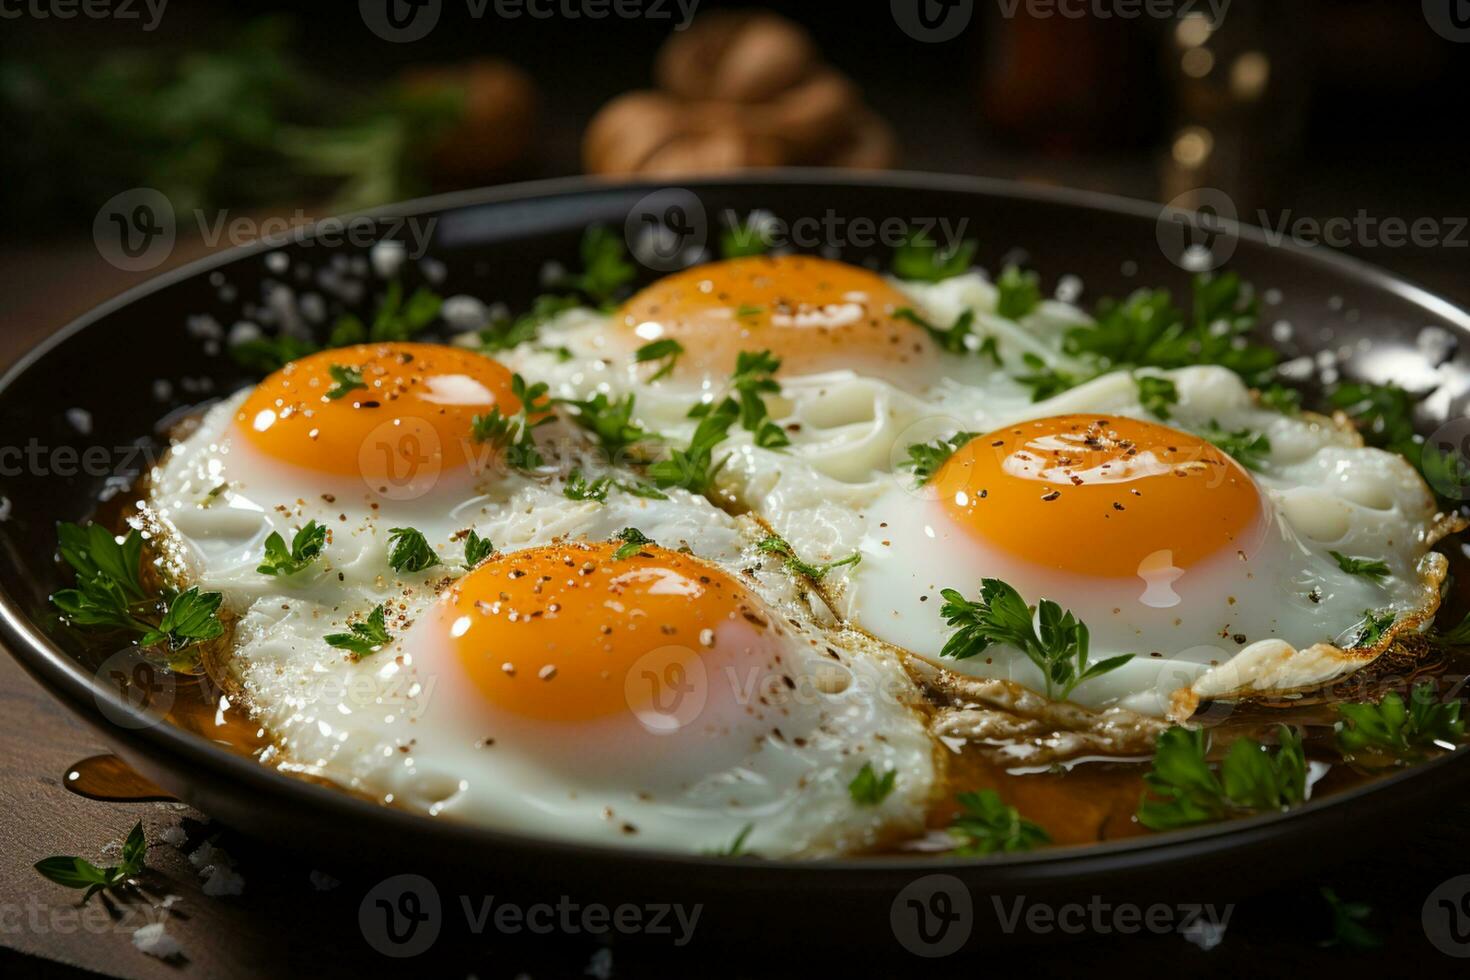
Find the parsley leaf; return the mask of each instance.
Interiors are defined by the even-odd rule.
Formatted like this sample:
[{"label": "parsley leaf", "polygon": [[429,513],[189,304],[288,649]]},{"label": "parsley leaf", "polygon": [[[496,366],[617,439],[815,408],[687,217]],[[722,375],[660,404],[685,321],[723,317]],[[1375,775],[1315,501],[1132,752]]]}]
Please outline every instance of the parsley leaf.
[{"label": "parsley leaf", "polygon": [[613,482],[611,478],[604,477],[588,482],[580,470],[576,469],[569,474],[563,488],[563,495],[568,499],[578,501],[592,500],[601,503],[605,503]]},{"label": "parsley leaf", "polygon": [[1371,906],[1360,902],[1347,902],[1340,899],[1332,889],[1322,886],[1319,893],[1327,903],[1332,915],[1334,936],[1320,944],[1325,947],[1338,946],[1355,950],[1370,950],[1380,948],[1383,944],[1382,939],[1371,931],[1364,923],[1372,912]]},{"label": "parsley leaf", "polygon": [[650,437],[649,433],[631,421],[635,404],[635,397],[632,393],[612,402],[605,393],[597,392],[591,399],[583,400],[560,399],[558,403],[574,409],[572,420],[595,437],[610,462],[617,463],[628,448]]},{"label": "parsley leaf", "polygon": [[489,539],[481,538],[472,528],[465,539],[464,552],[464,566],[471,570],[493,554],[495,548]]},{"label": "parsley leaf", "polygon": [[922,487],[933,477],[953,453],[973,439],[977,437],[977,433],[963,431],[951,436],[948,440],[940,439],[932,443],[910,445],[907,450],[908,459],[897,464],[900,468],[911,469],[915,475],[915,487]]},{"label": "parsley leaf", "polygon": [[637,270],[627,258],[626,247],[622,237],[603,225],[592,225],[586,229],[581,240],[580,249],[583,270],[580,274],[566,275],[557,286],[570,289],[583,293],[601,307],[611,303],[620,289],[633,280]]},{"label": "parsley leaf", "polygon": [[909,235],[904,243],[896,248],[892,257],[891,271],[897,278],[913,281],[936,282],[962,274],[969,270],[978,244],[972,240],[963,240],[948,247],[941,248],[924,232],[916,232]]},{"label": "parsley leaf", "polygon": [[194,587],[182,593],[163,593],[169,604],[156,626],[153,622],[158,597],[145,590],[141,577],[142,537],[137,530],[130,530],[121,542],[100,525],[79,526],[65,523],[58,526],[59,552],[76,573],[76,588],[59,590],[50,599],[73,625],[121,629],[140,634],[139,643],[146,646],[167,642],[173,651],[181,650],[199,640],[212,639],[224,632],[216,614],[222,598],[219,593],[201,593]]},{"label": "parsley leaf", "polygon": [[739,409],[728,398],[725,403],[702,418],[693,435],[687,449],[672,449],[668,458],[652,463],[647,472],[661,490],[676,487],[698,494],[704,493],[710,489],[717,474],[729,460],[729,454],[716,463],[712,461],[714,448],[727,438],[729,430],[739,418]]},{"label": "parsley leaf", "polygon": [[[973,335],[974,311],[967,309],[960,314],[948,329],[939,328],[909,307],[901,307],[893,311],[893,316],[922,327],[943,350],[951,353],[962,354],[973,350],[967,339]],[[982,352],[982,346],[978,342],[973,349],[976,353]],[[988,341],[993,341],[994,337],[986,337]]]},{"label": "parsley leaf", "polygon": [[710,856],[718,856],[729,857],[744,856],[746,853],[744,849],[747,840],[754,827],[753,823],[747,823],[739,832],[730,844],[718,848],[708,849],[704,853]]},{"label": "parsley leaf", "polygon": [[865,762],[848,786],[850,796],[854,803],[861,806],[878,806],[892,793],[896,785],[897,769],[890,769],[880,775],[875,772],[870,762]]},{"label": "parsley leaf", "polygon": [[442,298],[429,289],[420,287],[404,302],[402,286],[398,280],[390,283],[368,330],[368,339],[377,342],[388,341],[395,342],[407,341],[428,327],[438,315],[442,305]]},{"label": "parsley leaf", "polygon": [[275,336],[251,338],[229,346],[229,354],[236,363],[245,369],[264,375],[273,373],[292,361],[316,352],[318,347],[310,341],[287,333]]},{"label": "parsley leaf", "polygon": [[1013,321],[1018,321],[1035,310],[1040,304],[1039,276],[1034,272],[1023,272],[1017,265],[1007,265],[996,283],[997,293],[996,314]]},{"label": "parsley leaf", "polygon": [[1352,557],[1331,549],[1328,553],[1335,559],[1341,570],[1349,574],[1358,575],[1375,579],[1380,579],[1390,574],[1390,568],[1384,561],[1360,557]]},{"label": "parsley leaf", "polygon": [[371,612],[365,620],[348,624],[350,632],[330,634],[323,638],[332,647],[349,651],[358,659],[376,652],[391,642],[392,638],[385,626],[385,605],[379,604]]},{"label": "parsley leaf", "polygon": [[1300,735],[1284,724],[1278,727],[1278,747],[1273,751],[1255,740],[1244,738],[1234,741],[1216,773],[1207,761],[1208,737],[1204,731],[1173,726],[1159,735],[1151,771],[1144,776],[1148,788],[1136,811],[1140,823],[1153,830],[1165,830],[1197,825],[1247,813],[1279,809],[1304,801],[1306,790],[1306,763]]},{"label": "parsley leaf", "polygon": [[656,544],[653,540],[644,535],[638,528],[626,527],[615,536],[615,540],[625,542],[611,555],[614,561],[624,560],[640,553],[644,545]]},{"label": "parsley leaf", "polygon": [[263,562],[255,569],[258,573],[268,575],[292,575],[298,573],[319,557],[324,547],[327,531],[326,527],[311,520],[294,534],[289,551],[280,532],[272,532],[265,541],[265,552]]},{"label": "parsley leaf", "polygon": [[[490,413],[473,416],[471,420],[471,436],[474,441],[489,444],[505,453],[507,464],[515,469],[530,470],[541,466],[544,461],[535,442],[534,429],[553,420],[547,413],[550,403],[545,397],[549,387],[544,381],[528,386],[520,374],[514,374],[512,378],[512,393],[520,403],[520,409],[512,415],[505,415],[499,406],[492,407]],[[532,421],[533,413],[542,417]]]},{"label": "parsley leaf", "polygon": [[363,376],[359,368],[334,363],[329,365],[329,373],[334,383],[324,394],[329,400],[336,400],[340,399],[356,389],[367,387]]},{"label": "parsley leaf", "polygon": [[1169,406],[1179,403],[1179,394],[1176,384],[1171,379],[1150,375],[1134,376],[1142,407],[1161,420],[1168,420],[1171,414]]},{"label": "parsley leaf", "polygon": [[390,546],[389,563],[394,570],[401,573],[416,573],[441,564],[439,557],[428,543],[424,534],[415,528],[394,527],[390,529],[388,541]]},{"label": "parsley leaf", "polygon": [[765,237],[766,223],[759,221],[754,215],[744,224],[733,224],[722,230],[720,238],[720,252],[723,259],[742,258],[763,255],[770,249],[770,244]]},{"label": "parsley leaf", "polygon": [[781,448],[791,444],[784,430],[768,417],[768,411],[763,396],[767,394],[779,394],[781,385],[773,378],[782,363],[767,350],[757,351],[742,351],[737,356],[736,366],[722,398],[697,405],[687,414],[691,418],[707,417],[712,413],[736,413],[744,429],[753,433],[755,444],[763,448]]},{"label": "parsley leaf", "polygon": [[1436,644],[1442,646],[1470,646],[1470,614],[1467,614],[1460,623],[1450,629],[1441,631],[1437,626],[1429,635],[1429,639]]},{"label": "parsley leaf", "polygon": [[1395,622],[1396,614],[1390,609],[1380,613],[1369,609],[1364,611],[1364,618],[1359,627],[1359,631],[1354,643],[1354,647],[1359,648],[1376,646],[1382,639],[1384,634]]},{"label": "parsley leaf", "polygon": [[655,373],[648,377],[649,382],[656,381],[671,374],[678,360],[685,352],[684,347],[678,341],[671,338],[664,338],[642,345],[635,353],[636,363],[662,362]]},{"label": "parsley leaf", "polygon": [[819,582],[833,569],[842,566],[859,564],[862,555],[857,551],[842,559],[816,565],[807,562],[798,557],[788,542],[778,536],[770,535],[758,543],[757,547],[763,552],[781,556],[789,570]]},{"label": "parsley leaf", "polygon": [[1132,653],[1089,664],[1089,633],[1086,626],[1052,600],[1039,601],[1033,623],[1033,613],[1015,589],[999,579],[983,578],[979,601],[968,600],[955,589],[940,590],[945,602],[940,611],[949,626],[957,627],[941,651],[941,656],[964,660],[979,655],[994,644],[1010,645],[1024,653],[1044,675],[1046,697],[1064,702],[1078,685],[1114,670],[1133,659]]},{"label": "parsley leaf", "polygon": [[1040,826],[1022,818],[1016,808],[1003,803],[995,790],[958,793],[956,799],[962,809],[952,822],[948,832],[958,841],[954,853],[971,856],[1024,852],[1051,842],[1049,834]]},{"label": "parsley leaf", "polygon": [[1043,401],[1070,389],[1086,379],[1048,364],[1039,356],[1027,351],[1023,356],[1023,364],[1030,369],[1030,373],[1016,376],[1015,381],[1032,390],[1032,402]]},{"label": "parsley leaf", "polygon": [[1380,755],[1411,762],[1423,757],[1426,749],[1452,747],[1465,737],[1465,724],[1461,717],[1461,702],[1457,700],[1446,702],[1439,700],[1437,686],[1432,682],[1423,682],[1411,690],[1408,707],[1398,692],[1388,692],[1379,703],[1341,703],[1335,706],[1341,720],[1337,727],[1337,743],[1344,756],[1351,758],[1366,755]]},{"label": "parsley leaf", "polygon": [[122,846],[120,864],[116,866],[100,867],[80,857],[68,856],[49,857],[33,865],[34,869],[48,880],[67,888],[86,889],[82,902],[87,902],[97,892],[122,886],[144,869],[147,843],[140,820],[135,825]]},{"label": "parsley leaf", "polygon": [[1259,470],[1262,462],[1271,453],[1271,445],[1267,436],[1263,433],[1247,429],[1242,429],[1228,432],[1220,428],[1213,419],[1209,427],[1200,433],[1202,438],[1211,443],[1248,469]]},{"label": "parsley leaf", "polygon": [[534,299],[531,311],[514,318],[499,318],[479,333],[480,349],[481,353],[494,353],[514,348],[522,344],[535,340],[541,327],[552,318],[581,305],[577,296],[543,294]]}]

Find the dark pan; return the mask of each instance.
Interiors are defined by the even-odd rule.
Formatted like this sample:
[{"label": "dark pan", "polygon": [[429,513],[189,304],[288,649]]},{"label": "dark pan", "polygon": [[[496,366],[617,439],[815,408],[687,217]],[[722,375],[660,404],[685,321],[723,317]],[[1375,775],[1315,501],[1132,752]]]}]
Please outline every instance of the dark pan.
[{"label": "dark pan", "polygon": [[[1338,842],[1392,821],[1396,826],[1463,785],[1470,771],[1466,750],[1283,813],[1146,838],[987,859],[872,858],[806,863],[644,853],[554,842],[436,821],[383,807],[275,772],[174,725],[154,723],[132,708],[52,613],[47,595],[65,584],[54,560],[55,523],[91,514],[106,483],[105,475],[47,475],[6,470],[0,486],[6,517],[0,524],[0,640],[55,697],[91,725],[143,774],[213,817],[273,844],[383,874],[412,871],[448,887],[470,882],[477,891],[704,904],[701,933],[740,942],[798,922],[810,941],[912,948],[919,917],[972,908],[962,931],[974,941],[1027,935],[1006,930],[996,909],[1011,895],[1034,901],[1197,902],[1224,900],[1338,859]],[[965,235],[981,240],[977,263],[992,269],[1021,249],[1049,289],[1063,273],[1080,277],[1088,301],[1148,284],[1185,289],[1189,278],[1159,244],[1160,214],[1155,206],[1098,196],[956,177],[793,171],[665,186],[561,181],[466,193],[375,211],[379,235],[404,238],[401,218],[436,219],[428,254],[443,265],[442,293],[466,292],[523,307],[540,291],[538,274],[547,260],[575,263],[580,233],[594,221],[620,228],[654,219],[698,236],[701,208],[712,239],[722,214],[766,209],[783,219],[826,220],[824,235],[848,261],[886,260],[889,246],[867,240],[886,220],[966,219]],[[319,269],[339,255],[364,256],[367,242],[325,244],[308,235],[238,248],[150,281],[67,326],[16,364],[0,382],[0,412],[10,445],[56,447],[156,445],[159,419],[251,381],[229,358],[209,353],[186,321],[201,313],[229,326],[272,276],[262,256],[276,248]],[[1470,337],[1470,314],[1385,272],[1322,250],[1268,243],[1261,232],[1225,226],[1235,251],[1229,266],[1262,290],[1280,290],[1265,319],[1295,324],[1287,352],[1356,351],[1359,339],[1372,339],[1370,354],[1345,360],[1343,372],[1415,387],[1430,379],[1443,386],[1425,430],[1461,408],[1467,383],[1462,361],[1441,365],[1442,348],[1417,342],[1425,326]],[[66,415],[78,407],[91,412],[92,430],[84,436]],[[157,378],[172,382],[172,394],[160,401],[153,388]],[[221,297],[221,276],[238,294]],[[410,285],[422,269],[410,262]]]}]

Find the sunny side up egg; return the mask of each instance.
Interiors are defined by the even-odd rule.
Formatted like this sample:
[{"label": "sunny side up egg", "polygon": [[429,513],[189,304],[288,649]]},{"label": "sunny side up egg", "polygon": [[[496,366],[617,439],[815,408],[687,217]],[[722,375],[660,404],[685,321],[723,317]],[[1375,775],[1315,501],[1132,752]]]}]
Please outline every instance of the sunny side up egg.
[{"label": "sunny side up egg", "polygon": [[[568,499],[563,492],[573,470],[594,460],[574,428],[546,424],[546,464],[530,473],[482,464],[470,431],[477,413],[520,410],[505,367],[474,353],[431,345],[392,343],[331,351],[296,363],[211,410],[154,473],[146,517],[189,583],[221,591],[235,623],[220,678],[272,738],[267,761],[409,809],[509,830],[680,851],[724,847],[741,835],[753,853],[806,856],[866,850],[921,831],[937,781],[937,759],[914,684],[895,662],[832,642],[781,563],[753,545],[764,532],[681,490],[655,498],[616,492],[605,501]],[[323,555],[298,574],[258,573],[265,536],[274,529],[287,540],[311,518],[332,530]],[[412,573],[395,573],[386,560],[387,530],[399,525],[421,528],[440,562]],[[380,606],[389,641],[364,654],[328,643]],[[895,791],[876,806],[859,806],[847,788],[864,765],[898,774]],[[459,541],[470,528],[497,545],[496,553],[467,573]],[[634,526],[656,541],[622,556],[610,539]]]},{"label": "sunny side up egg", "polygon": [[[807,465],[842,480],[860,480],[892,465],[892,450],[916,425],[929,432],[937,418],[961,427],[981,427],[1003,407],[1027,405],[1031,392],[1000,368],[1029,354],[1066,367],[1070,361],[1045,339],[1089,318],[1068,305],[1046,301],[1022,325],[995,314],[996,289],[976,272],[934,284],[897,283],[863,268],[810,255],[746,257],[696,266],[659,279],[608,315],[582,309],[564,314],[542,328],[537,339],[505,354],[506,362],[528,376],[545,380],[563,397],[586,398],[597,392],[635,399],[634,421],[672,441],[687,439],[694,427],[689,409],[725,397],[740,352],[769,351],[779,362],[780,393],[766,398],[770,413]],[[989,342],[995,356],[946,350],[922,323],[946,328],[967,312],[973,319],[968,342],[976,348]],[[671,362],[637,360],[640,347],[662,341],[675,341],[684,352]],[[729,445],[750,446],[752,436],[735,428]]]},{"label": "sunny side up egg", "polygon": [[[1287,416],[1258,407],[1236,375],[1221,368],[1201,367],[1167,373],[1180,394],[1167,425],[1143,409],[1133,376],[1110,374],[1037,405],[997,429],[965,439],[928,482],[916,488],[906,473],[855,487],[791,471],[759,492],[763,516],[811,561],[860,552],[862,562],[833,574],[827,590],[839,612],[871,635],[960,673],[1009,679],[1043,692],[1052,685],[1020,649],[995,645],[966,660],[940,656],[953,631],[941,613],[944,588],[978,601],[982,579],[1003,580],[1029,604],[1049,598],[1074,613],[1090,632],[1090,663],[1132,653],[1132,662],[1079,686],[1069,697],[1092,708],[1117,705],[1151,715],[1188,716],[1202,699],[1308,688],[1350,673],[1381,653],[1393,631],[1426,623],[1436,609],[1446,562],[1430,549],[1439,533],[1434,497],[1410,465],[1399,456],[1363,446],[1355,433],[1319,416]],[[1264,437],[1252,472],[1198,433],[1253,431]],[[1332,553],[1383,560],[1383,575],[1350,574]],[[1396,624],[1380,636],[1364,631],[1368,614],[1390,615]]]}]

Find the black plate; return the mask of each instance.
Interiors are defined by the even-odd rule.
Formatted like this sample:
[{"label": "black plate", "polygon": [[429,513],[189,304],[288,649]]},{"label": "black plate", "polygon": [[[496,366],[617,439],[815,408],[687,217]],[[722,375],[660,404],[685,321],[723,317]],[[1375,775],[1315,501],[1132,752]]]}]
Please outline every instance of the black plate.
[{"label": "black plate", "polygon": [[[553,842],[441,822],[381,807],[274,772],[189,732],[137,715],[52,613],[47,596],[63,583],[54,560],[55,523],[91,513],[107,476],[32,473],[2,477],[0,637],[31,673],[147,776],[203,811],[242,830],[329,861],[477,883],[477,890],[705,903],[702,936],[750,937],[750,929],[799,922],[810,940],[938,950],[954,941],[955,929],[932,943],[916,935],[918,910],[974,909],[961,931],[973,937],[1026,938],[1026,931],[1007,933],[991,899],[1023,894],[1035,903],[1080,900],[1195,902],[1225,899],[1335,859],[1337,842],[1377,822],[1401,822],[1470,777],[1470,754],[1465,749],[1371,784],[1279,814],[1128,841],[979,860],[888,857],[807,863],[653,854]],[[967,221],[963,234],[981,240],[977,263],[993,269],[1021,249],[1048,291],[1064,273],[1081,278],[1086,302],[1148,284],[1184,289],[1189,276],[1164,253],[1158,207],[1093,195],[960,178],[901,174],[867,176],[801,171],[685,184],[672,196],[660,185],[560,181],[454,195],[376,212],[381,235],[403,238],[397,218],[436,219],[429,255],[443,265],[442,293],[467,292],[523,308],[538,291],[543,262],[576,263],[578,237],[590,222],[639,226],[649,215],[681,230],[718,232],[719,216],[765,208],[788,222],[803,217],[826,223],[816,232],[850,261],[886,260],[889,248],[867,238],[886,219]],[[205,313],[228,327],[273,279],[263,255],[281,246],[295,263],[326,268],[337,255],[365,255],[365,243],[324,245],[308,236],[236,249],[149,282],[69,325],[12,368],[0,383],[0,411],[14,444],[58,448],[156,446],[159,418],[251,381],[229,358],[210,353],[186,320]],[[1288,353],[1345,352],[1344,374],[1443,388],[1425,405],[1441,414],[1459,410],[1467,387],[1465,365],[1418,341],[1425,326],[1470,337],[1470,314],[1384,272],[1325,251],[1269,244],[1260,232],[1226,226],[1233,268],[1272,296],[1263,321],[1294,323]],[[91,432],[83,435],[66,413],[79,407],[91,413]],[[109,448],[107,459],[125,469],[138,463]],[[173,383],[163,401],[153,387],[159,377]],[[421,264],[408,264],[409,283],[424,277]],[[238,292],[222,298],[221,280]]]}]

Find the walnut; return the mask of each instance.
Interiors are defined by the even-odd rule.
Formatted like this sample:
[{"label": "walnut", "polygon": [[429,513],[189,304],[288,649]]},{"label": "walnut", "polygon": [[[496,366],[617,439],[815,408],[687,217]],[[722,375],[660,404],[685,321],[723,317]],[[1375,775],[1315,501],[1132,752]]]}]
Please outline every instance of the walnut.
[{"label": "walnut", "polygon": [[891,167],[897,152],[892,130],[866,106],[852,81],[823,62],[807,32],[786,19],[766,12],[720,12],[702,17],[686,32],[674,35],[659,52],[654,71],[660,89],[623,94],[604,107],[592,121],[584,137],[583,154],[588,171],[603,174],[686,174],[783,165],[821,165],[870,168]]}]

